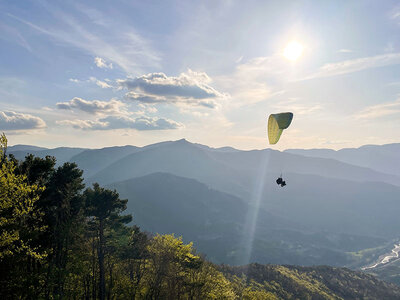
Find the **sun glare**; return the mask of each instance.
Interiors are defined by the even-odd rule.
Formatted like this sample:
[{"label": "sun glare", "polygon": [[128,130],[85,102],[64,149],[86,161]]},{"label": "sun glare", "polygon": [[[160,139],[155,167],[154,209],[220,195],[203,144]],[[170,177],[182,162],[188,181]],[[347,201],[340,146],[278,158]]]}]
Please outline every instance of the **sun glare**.
[{"label": "sun glare", "polygon": [[292,41],[286,46],[283,52],[284,57],[288,59],[288,60],[295,61],[302,55],[303,51],[303,46],[299,43],[295,41]]}]

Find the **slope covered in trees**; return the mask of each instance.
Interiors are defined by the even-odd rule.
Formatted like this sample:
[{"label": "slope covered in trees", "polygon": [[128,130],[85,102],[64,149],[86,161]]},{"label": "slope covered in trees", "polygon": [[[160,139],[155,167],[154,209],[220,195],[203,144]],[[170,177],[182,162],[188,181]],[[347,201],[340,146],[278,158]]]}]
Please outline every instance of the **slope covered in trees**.
[{"label": "slope covered in trees", "polygon": [[191,243],[185,245],[180,238],[176,238],[172,235],[157,235],[153,237],[140,231],[139,227],[126,225],[133,218],[125,213],[127,200],[122,200],[116,191],[104,189],[97,184],[85,189],[81,172],[74,163],[65,163],[57,168],[54,157],[41,158],[29,155],[22,161],[6,157],[6,137],[2,136],[0,149],[1,165],[0,198],[0,299],[181,299],[233,299],[234,295],[229,282],[215,267],[196,254]]},{"label": "slope covered in trees", "polygon": [[[0,282],[0,299],[7,299],[310,299],[399,299],[400,288],[380,281],[371,276],[341,268],[248,265],[244,267],[217,266],[209,262],[196,251],[192,243],[185,242],[172,234],[156,235],[143,232],[136,225],[131,225],[132,217],[127,211],[127,200],[122,199],[116,190],[109,190],[97,184],[85,188],[82,172],[74,163],[63,163],[58,166],[54,157],[47,156],[42,158],[29,155],[22,160],[5,156],[7,141],[4,134],[0,141]],[[203,193],[204,197],[199,197],[196,209],[201,220],[208,212],[205,208],[214,208],[214,212],[205,217],[220,219],[222,228],[230,219],[223,215],[230,209],[244,210],[245,206],[228,207],[234,201],[244,204],[240,199],[224,193],[208,191],[204,186],[192,180],[185,179],[197,195]],[[165,184],[170,186],[172,181],[180,178],[167,176]],[[162,196],[159,201],[152,205],[162,205]],[[179,198],[181,207],[186,204]],[[193,195],[186,193],[188,199]],[[157,177],[161,174],[149,175]],[[189,202],[185,205],[195,205]]]},{"label": "slope covered in trees", "polygon": [[248,292],[249,288],[252,292],[256,299],[269,299],[261,295],[268,293],[268,295],[272,294],[279,299],[389,299],[400,299],[400,288],[396,285],[377,280],[374,276],[359,272],[355,272],[345,268],[336,268],[325,266],[307,267],[251,264],[246,266],[239,267],[221,266],[220,269],[231,282],[235,282],[235,287],[236,293],[240,295],[241,291]]},{"label": "slope covered in trees", "polygon": [[[154,173],[149,175],[111,184],[108,188],[117,189],[122,197],[129,199],[127,211],[133,214],[136,224],[148,231],[183,235],[184,239],[195,242],[199,250],[207,254],[208,258],[216,263],[245,264],[249,262],[245,255],[252,224],[248,222],[257,212],[257,219],[254,223],[254,244],[251,260],[263,263],[296,264],[306,265],[325,264],[337,266],[362,266],[368,263],[365,259],[370,259],[370,252],[358,252],[364,249],[378,247],[386,243],[386,235],[390,234],[395,235],[399,225],[397,211],[393,209],[398,201],[399,189],[390,185],[384,190],[374,183],[365,184],[308,176],[292,178],[290,187],[281,191],[274,183],[274,178],[270,177],[258,208],[235,196],[215,190],[198,181],[166,173]],[[375,196],[380,192],[386,192],[385,198]]]}]

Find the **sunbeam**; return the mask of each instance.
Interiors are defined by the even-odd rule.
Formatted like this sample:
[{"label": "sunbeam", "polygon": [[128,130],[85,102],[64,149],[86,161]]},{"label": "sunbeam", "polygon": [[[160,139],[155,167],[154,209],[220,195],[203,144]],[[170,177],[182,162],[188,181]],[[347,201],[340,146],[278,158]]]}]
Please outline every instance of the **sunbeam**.
[{"label": "sunbeam", "polygon": [[252,195],[251,194],[250,205],[249,210],[248,210],[245,224],[243,240],[244,250],[243,257],[241,263],[246,264],[250,263],[252,253],[253,249],[254,238],[256,231],[258,216],[265,184],[265,179],[270,159],[271,151],[269,150],[264,150],[262,160],[259,166],[257,179],[255,182]]}]

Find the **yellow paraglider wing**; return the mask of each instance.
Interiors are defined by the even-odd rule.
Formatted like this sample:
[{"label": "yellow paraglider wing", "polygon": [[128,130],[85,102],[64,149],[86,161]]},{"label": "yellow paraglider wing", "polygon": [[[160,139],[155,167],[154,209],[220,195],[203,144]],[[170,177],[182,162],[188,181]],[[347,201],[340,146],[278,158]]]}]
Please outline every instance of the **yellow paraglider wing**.
[{"label": "yellow paraglider wing", "polygon": [[268,125],[268,133],[269,143],[272,144],[276,144],[278,141],[283,131],[283,129],[279,129],[279,127],[278,123],[271,113],[271,115],[269,116]]},{"label": "yellow paraglider wing", "polygon": [[269,143],[272,144],[276,144],[279,140],[282,133],[284,129],[288,128],[292,121],[293,117],[293,113],[289,112],[285,112],[287,113],[272,114],[269,116],[268,123],[268,133]]}]

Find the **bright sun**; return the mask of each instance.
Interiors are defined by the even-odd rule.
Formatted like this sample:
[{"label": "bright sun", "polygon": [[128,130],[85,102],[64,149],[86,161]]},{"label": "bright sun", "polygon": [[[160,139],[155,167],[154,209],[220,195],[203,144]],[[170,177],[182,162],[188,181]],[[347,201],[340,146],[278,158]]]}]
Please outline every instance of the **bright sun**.
[{"label": "bright sun", "polygon": [[292,61],[295,61],[302,55],[303,51],[303,46],[299,43],[295,41],[291,41],[293,42],[288,43],[283,52],[283,55],[288,59]]}]

